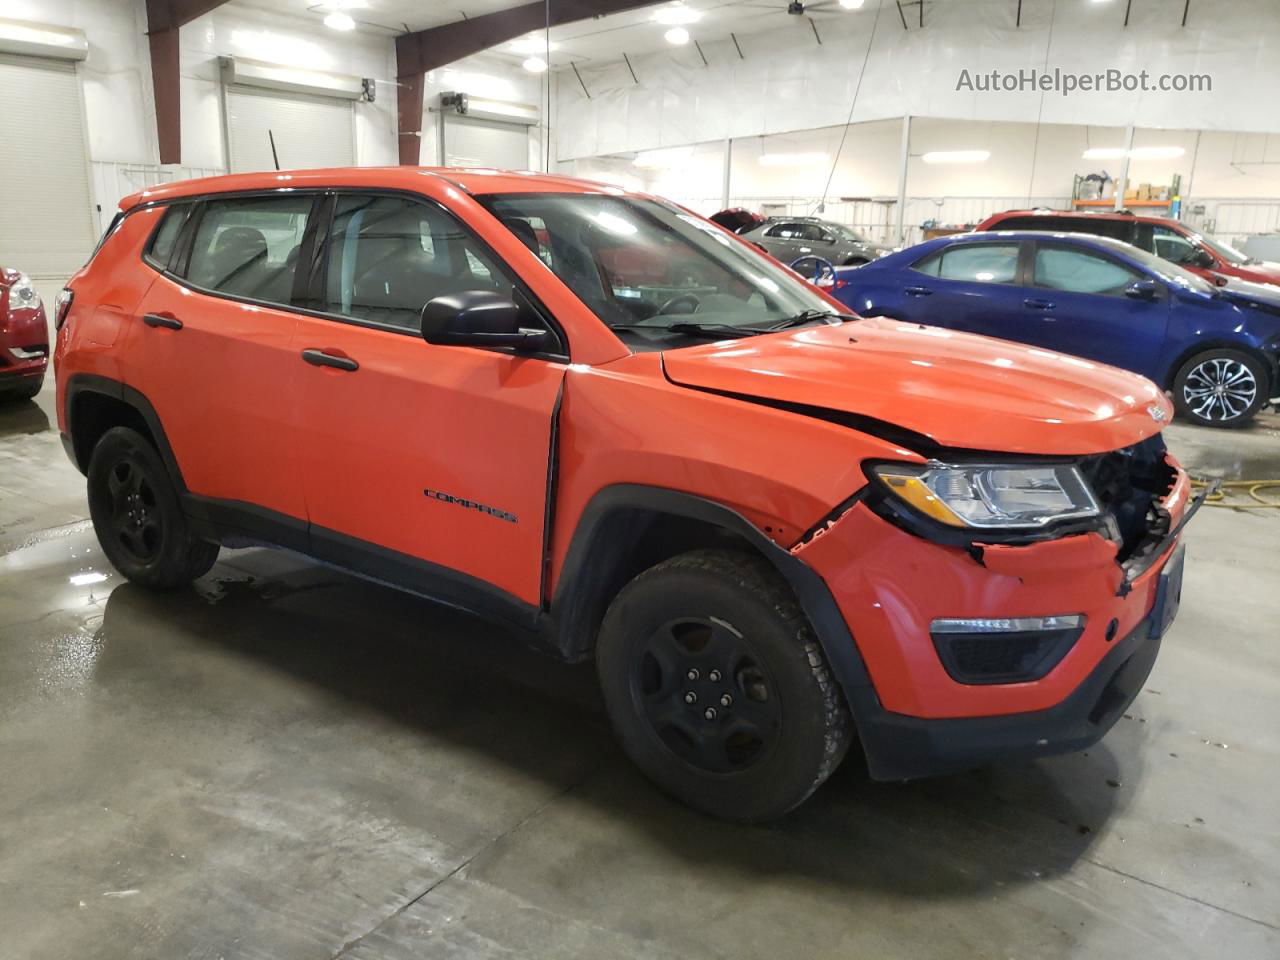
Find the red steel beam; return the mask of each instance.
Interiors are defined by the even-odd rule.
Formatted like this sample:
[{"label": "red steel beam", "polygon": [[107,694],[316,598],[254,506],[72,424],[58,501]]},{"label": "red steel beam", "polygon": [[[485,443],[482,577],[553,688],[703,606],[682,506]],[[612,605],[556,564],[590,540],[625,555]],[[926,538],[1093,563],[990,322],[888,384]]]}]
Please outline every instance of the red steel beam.
[{"label": "red steel beam", "polygon": [[656,0],[546,0],[538,0],[493,13],[401,35],[396,40],[398,87],[398,123],[400,164],[419,164],[423,105],[423,75],[427,72],[536,30],[652,5]]},{"label": "red steel beam", "polygon": [[160,163],[165,164],[181,164],[181,118],[179,30],[182,26],[222,5],[227,0],[146,0],[150,54]]}]

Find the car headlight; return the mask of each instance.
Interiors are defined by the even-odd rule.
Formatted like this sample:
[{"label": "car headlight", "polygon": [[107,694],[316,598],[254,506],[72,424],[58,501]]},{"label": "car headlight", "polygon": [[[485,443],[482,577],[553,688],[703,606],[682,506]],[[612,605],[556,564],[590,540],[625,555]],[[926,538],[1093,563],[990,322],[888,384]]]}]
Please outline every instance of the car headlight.
[{"label": "car headlight", "polygon": [[1025,529],[1042,527],[1058,520],[1096,516],[1101,512],[1096,498],[1076,467],[1069,464],[1052,465],[948,464],[931,462],[925,465],[892,463],[876,465],[870,469],[888,492],[930,518],[950,526],[986,529],[1001,528]]},{"label": "car headlight", "polygon": [[9,307],[10,311],[21,309],[32,309],[39,308],[42,304],[40,298],[27,275],[19,273],[17,280],[9,286]]}]

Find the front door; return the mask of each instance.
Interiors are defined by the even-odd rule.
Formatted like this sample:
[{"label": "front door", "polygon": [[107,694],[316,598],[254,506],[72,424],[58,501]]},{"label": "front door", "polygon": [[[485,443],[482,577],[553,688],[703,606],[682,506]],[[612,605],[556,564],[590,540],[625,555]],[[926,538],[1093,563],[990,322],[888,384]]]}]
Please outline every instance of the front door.
[{"label": "front door", "polygon": [[1152,279],[1129,266],[1098,252],[1060,243],[1036,241],[1030,267],[1031,287],[1026,288],[1025,342],[1125,368],[1155,378],[1160,372],[1156,367],[1164,345],[1169,309],[1168,295],[1163,283],[1156,281],[1155,297],[1129,296],[1125,291],[1137,281]]},{"label": "front door", "polygon": [[530,606],[540,603],[553,416],[567,363],[558,360],[487,349],[429,345],[420,336],[420,308],[434,297],[476,288],[522,298],[508,270],[451,215],[431,200],[354,193],[336,196],[332,224],[307,306],[328,316],[302,316],[292,349],[301,412],[300,467],[311,526],[312,549],[318,556],[467,606],[486,591]]}]

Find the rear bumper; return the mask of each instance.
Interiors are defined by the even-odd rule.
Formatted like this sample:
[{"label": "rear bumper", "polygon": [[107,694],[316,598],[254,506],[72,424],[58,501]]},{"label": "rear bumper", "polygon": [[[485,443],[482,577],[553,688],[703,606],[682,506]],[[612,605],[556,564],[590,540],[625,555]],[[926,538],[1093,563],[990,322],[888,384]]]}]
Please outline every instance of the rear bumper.
[{"label": "rear bumper", "polygon": [[992,762],[1021,761],[1088,748],[1103,737],[1137,696],[1153,667],[1161,642],[1157,629],[1159,615],[1155,609],[1106,656],[1072,694],[1053,708],[1034,712],[985,717],[926,719],[894,714],[866,701],[854,710],[871,777],[878,780],[902,780],[972,768]]}]

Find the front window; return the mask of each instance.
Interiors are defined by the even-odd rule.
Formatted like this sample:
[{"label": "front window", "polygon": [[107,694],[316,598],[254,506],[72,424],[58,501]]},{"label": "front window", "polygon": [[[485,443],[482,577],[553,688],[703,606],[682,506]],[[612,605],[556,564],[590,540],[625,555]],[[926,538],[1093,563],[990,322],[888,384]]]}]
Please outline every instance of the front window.
[{"label": "front window", "polygon": [[479,201],[531,249],[604,323],[644,345],[668,341],[674,336],[721,335],[746,336],[805,322],[822,322],[839,312],[832,303],[784,268],[766,260],[716,226],[661,202],[624,196],[595,194],[519,194],[482,196]]},{"label": "front window", "polygon": [[1126,246],[1117,250],[1146,270],[1180,287],[1202,293],[1213,293],[1217,290],[1216,286],[1197,275],[1163,258],[1133,246]]}]

